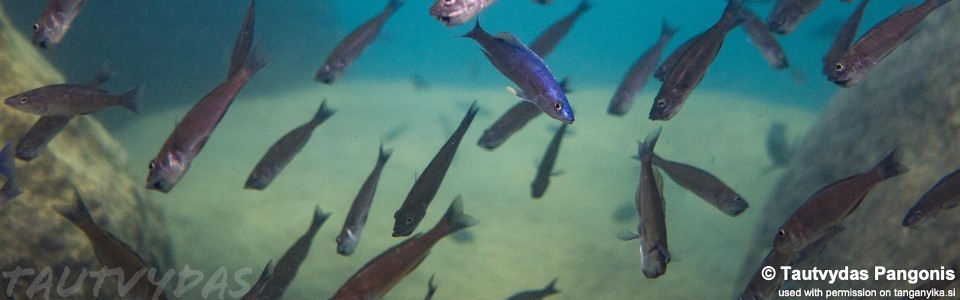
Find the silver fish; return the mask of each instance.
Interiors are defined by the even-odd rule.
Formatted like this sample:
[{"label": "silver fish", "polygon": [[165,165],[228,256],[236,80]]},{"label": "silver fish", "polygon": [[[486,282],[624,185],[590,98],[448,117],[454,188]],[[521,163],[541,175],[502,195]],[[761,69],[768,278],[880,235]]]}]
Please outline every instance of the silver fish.
[{"label": "silver fish", "polygon": [[[656,278],[664,274],[671,257],[668,248],[667,235],[665,219],[665,208],[661,190],[657,182],[652,163],[654,148],[658,140],[662,128],[658,128],[649,134],[644,141],[639,144],[638,155],[640,162],[640,177],[636,195],[636,205],[639,218],[638,229],[638,234],[630,238],[639,238],[642,271],[646,278]],[[625,240],[629,238],[620,237]]]},{"label": "silver fish", "polygon": [[33,24],[33,34],[32,43],[44,49],[51,45],[58,44],[64,37],[66,33],[70,28],[74,20],[85,5],[86,0],[51,0],[41,16],[37,22]]},{"label": "silver fish", "polygon": [[341,255],[348,256],[353,253],[358,243],[369,213],[379,180],[385,165],[392,154],[391,150],[384,150],[381,142],[378,158],[373,170],[364,182],[353,202],[346,218],[340,234],[336,239],[338,244],[337,249],[337,253]]},{"label": "silver fish", "polygon": [[463,24],[476,17],[481,12],[492,4],[497,0],[437,0],[429,9],[429,14],[445,25],[451,27]]},{"label": "silver fish", "polygon": [[774,34],[768,30],[767,26],[763,22],[754,12],[744,6],[740,12],[740,17],[742,18],[743,26],[753,44],[761,53],[768,64],[773,68],[778,70],[788,68],[789,64],[784,51]]},{"label": "silver fish", "polygon": [[40,116],[52,116],[56,115],[63,116],[84,115],[100,111],[113,106],[120,106],[139,114],[137,101],[143,89],[142,85],[121,95],[111,95],[103,90],[83,85],[67,84],[55,84],[32,90],[9,97],[4,102],[9,106],[18,110]]},{"label": "silver fish", "polygon": [[402,5],[404,1],[398,0],[390,0],[382,12],[357,28],[341,41],[328,57],[315,76],[315,81],[327,84],[332,84],[362,53],[377,37],[388,18],[394,14]]},{"label": "silver fish", "polygon": [[677,31],[677,28],[669,26],[664,20],[661,29],[661,33],[657,42],[646,51],[630,68],[617,89],[608,106],[607,113],[611,115],[622,116],[628,112],[634,101],[635,94],[643,88],[651,74],[657,69],[657,64],[667,43]]},{"label": "silver fish", "polygon": [[325,99],[318,110],[310,121],[292,130],[286,134],[271,146],[251,172],[245,184],[244,188],[262,190],[266,188],[282,171],[285,167],[303,148],[309,140],[313,132],[316,128],[330,117],[335,114],[336,110],[327,108]]},{"label": "silver fish", "polygon": [[705,201],[719,209],[726,214],[733,216],[739,215],[749,207],[748,203],[735,191],[712,174],[698,168],[688,165],[676,162],[665,160],[654,154],[652,156],[652,163],[667,173],[667,176],[671,178],[674,182],[695,194]]},{"label": "silver fish", "polygon": [[483,148],[488,150],[492,150],[503,144],[508,138],[521,129],[532,119],[542,114],[539,108],[530,101],[520,101],[509,109],[488,128],[483,133],[478,141],[478,145]]},{"label": "silver fish", "polygon": [[909,227],[918,227],[928,223],[938,215],[941,211],[957,207],[960,202],[960,168],[943,177],[920,198],[909,210],[903,220],[902,225]]}]

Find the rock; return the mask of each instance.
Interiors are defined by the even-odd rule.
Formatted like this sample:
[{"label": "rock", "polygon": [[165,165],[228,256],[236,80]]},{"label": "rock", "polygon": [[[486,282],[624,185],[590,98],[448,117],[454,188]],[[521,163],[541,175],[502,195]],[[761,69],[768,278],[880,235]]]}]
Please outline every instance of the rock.
[{"label": "rock", "polygon": [[[19,269],[33,269],[34,275],[20,278],[11,285],[9,276],[0,277],[0,287],[5,295],[12,286],[14,299],[26,299],[30,283],[41,284],[44,280],[33,281],[46,267],[51,269],[53,289],[39,289],[39,296],[48,293],[55,298],[64,298],[67,294],[58,294],[56,287],[65,267],[71,269],[64,286],[69,287],[76,279],[81,267],[94,272],[101,267],[86,236],[78,228],[53,211],[51,206],[72,204],[74,185],[80,190],[97,223],[129,244],[151,264],[165,270],[173,265],[172,252],[162,212],[143,187],[127,170],[127,156],[124,150],[92,116],[75,117],[62,133],[49,144],[36,160],[29,162],[17,161],[17,177],[24,193],[0,209],[0,244],[4,248],[0,259],[0,271],[9,272]],[[0,7],[0,96],[5,97],[30,89],[64,81],[62,77],[25,38],[15,31]],[[0,143],[18,139],[38,118],[0,104]],[[70,298],[90,299],[97,298],[118,298],[115,280],[108,279],[97,297],[92,296],[96,280],[87,276],[78,293]]]},{"label": "rock", "polygon": [[[903,162],[911,171],[877,185],[861,204],[843,223],[845,230],[833,239],[820,255],[797,267],[803,269],[843,269],[846,265],[851,269],[868,270],[870,278],[864,281],[840,280],[829,286],[830,289],[911,289],[917,286],[904,280],[874,280],[874,266],[882,266],[888,269],[916,270],[948,268],[960,258],[960,236],[955,232],[960,226],[960,209],[946,210],[929,227],[909,229],[900,225],[903,217],[916,200],[943,176],[960,167],[960,73],[956,69],[960,64],[960,43],[955,30],[960,27],[960,3],[954,1],[933,12],[918,33],[891,54],[856,87],[838,92],[816,124],[806,136],[795,157],[772,194],[768,205],[762,209],[767,222],[759,227],[756,240],[756,254],[746,262],[744,273],[752,274],[765,253],[770,249],[776,230],[803,201],[817,190],[830,183],[870,168],[894,147],[899,146],[904,154]],[[789,288],[827,287],[825,281],[793,281]],[[746,278],[741,278],[740,287],[745,286]]]}]

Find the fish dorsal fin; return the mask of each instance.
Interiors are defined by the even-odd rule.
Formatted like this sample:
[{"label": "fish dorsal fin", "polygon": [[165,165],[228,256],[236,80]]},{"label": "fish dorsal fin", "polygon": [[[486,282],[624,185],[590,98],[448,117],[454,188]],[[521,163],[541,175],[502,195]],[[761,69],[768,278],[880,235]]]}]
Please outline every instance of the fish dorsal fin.
[{"label": "fish dorsal fin", "polygon": [[494,35],[496,36],[496,37],[512,45],[519,46],[523,46],[522,42],[516,37],[510,33],[508,32],[500,32]]}]

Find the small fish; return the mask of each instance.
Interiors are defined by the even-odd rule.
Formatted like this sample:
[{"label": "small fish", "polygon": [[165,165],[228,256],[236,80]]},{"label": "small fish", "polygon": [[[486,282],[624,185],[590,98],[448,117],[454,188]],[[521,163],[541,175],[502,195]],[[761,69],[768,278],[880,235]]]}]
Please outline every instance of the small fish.
[{"label": "small fish", "polygon": [[436,291],[438,287],[436,283],[434,283],[434,281],[435,273],[431,275],[431,276],[428,283],[428,289],[427,293],[424,298],[424,300],[431,300]]},{"label": "small fish", "polygon": [[623,116],[628,112],[633,103],[636,93],[640,91],[645,85],[647,80],[657,67],[664,48],[669,41],[678,29],[670,26],[664,21],[661,28],[661,33],[657,43],[649,48],[630,68],[617,89],[608,106],[607,113],[616,116]]},{"label": "small fish", "polygon": [[451,27],[463,24],[476,17],[481,12],[494,3],[497,0],[437,0],[429,9],[429,14],[445,25]]},{"label": "small fish", "polygon": [[463,206],[461,197],[457,196],[441,220],[431,229],[425,233],[415,235],[396,245],[389,248],[368,262],[340,287],[331,299],[379,299],[408,274],[424,261],[433,246],[444,237],[465,228],[475,225],[478,221],[471,216],[463,213]]},{"label": "small fish", "polygon": [[791,159],[793,153],[786,140],[786,125],[780,122],[776,122],[771,125],[771,127],[766,137],[766,151],[773,162],[774,167],[782,167],[787,165]]},{"label": "small fish", "polygon": [[639,220],[637,237],[640,241],[641,266],[644,276],[648,278],[656,278],[664,274],[671,257],[668,248],[667,236],[665,220],[665,207],[661,191],[657,184],[652,163],[653,159],[654,148],[657,142],[661,131],[660,126],[646,137],[644,141],[640,143],[638,150],[638,156],[641,162],[640,171],[640,178],[636,194],[636,203]]},{"label": "small fish", "polygon": [[740,10],[740,17],[742,18],[743,26],[753,44],[761,53],[770,67],[779,70],[788,68],[789,64],[783,49],[774,34],[768,30],[766,24],[752,11],[745,7]]},{"label": "small fish", "polygon": [[841,27],[834,40],[832,45],[823,59],[823,65],[822,72],[828,76],[834,72],[836,64],[844,55],[854,40],[867,4],[869,0],[862,0],[854,12]]},{"label": "small fish", "polygon": [[783,35],[791,33],[796,28],[798,24],[817,8],[824,0],[779,0],[768,17],[768,26],[769,30],[775,33]]},{"label": "small fish", "polygon": [[66,33],[70,28],[74,20],[85,5],[86,0],[51,0],[40,17],[37,22],[33,24],[33,34],[32,43],[41,48],[45,49],[50,45],[58,44],[64,37]]},{"label": "small fish", "polygon": [[863,173],[851,176],[833,183],[819,190],[803,202],[780,228],[774,240],[774,246],[777,251],[784,253],[796,253],[826,233],[828,229],[841,223],[862,201],[874,186],[883,181],[909,171],[907,167],[900,164],[901,154],[895,149],[873,168]]},{"label": "small fish", "polygon": [[336,239],[338,244],[337,249],[337,253],[341,255],[348,256],[353,253],[359,241],[364,226],[367,220],[368,214],[372,204],[381,173],[385,165],[392,154],[391,150],[384,150],[381,142],[378,159],[373,170],[362,185],[358,194],[355,198],[346,218],[340,234]]},{"label": "small fish", "polygon": [[270,271],[272,262],[271,259],[264,268],[259,278],[243,297],[240,299],[245,300],[258,300],[260,296],[259,295],[262,290],[264,285],[272,276]]},{"label": "small fish", "polygon": [[394,214],[395,222],[392,237],[409,236],[416,228],[422,220],[429,205],[432,201],[440,187],[447,171],[450,166],[462,139],[479,109],[476,101],[474,101],[458,127],[452,135],[428,164],[421,175],[417,179],[401,206]]},{"label": "small fish", "polygon": [[[784,275],[779,273],[782,266],[790,266],[796,253],[780,253],[773,248],[763,260],[762,264],[752,276],[748,284],[737,300],[757,300],[770,299],[775,291],[779,290],[783,282]],[[775,271],[773,280],[764,279],[764,269],[773,268]]]},{"label": "small fish", "polygon": [[549,5],[553,3],[553,0],[532,0],[534,3],[542,5]]},{"label": "small fish", "polygon": [[413,75],[412,82],[415,90],[422,91],[429,91],[432,87],[430,83],[426,78],[419,74]]},{"label": "small fish", "polygon": [[262,289],[259,294],[259,299],[271,300],[272,299],[280,299],[288,285],[294,280],[301,265],[304,261],[309,253],[312,242],[318,230],[328,218],[331,214],[323,213],[318,206],[314,212],[313,219],[309,228],[285,253],[278,261],[269,280],[264,283]]},{"label": "small fish", "polygon": [[663,82],[680,60],[687,50],[689,50],[703,34],[703,32],[687,40],[673,51],[656,69],[653,76],[660,81]]},{"label": "small fish", "polygon": [[836,63],[832,72],[828,75],[828,79],[840,86],[848,88],[859,82],[867,72],[871,70],[908,38],[919,28],[925,18],[936,9],[951,0],[926,0],[923,4],[904,12],[895,14],[881,21],[866,32],[856,41]]},{"label": "small fish", "polygon": [[327,108],[326,103],[324,99],[319,109],[310,121],[292,130],[286,134],[271,146],[251,172],[245,184],[244,188],[262,190],[266,188],[282,171],[285,167],[303,148],[309,140],[313,132],[316,128],[330,117],[335,114],[336,110]]},{"label": "small fish", "polygon": [[719,209],[726,214],[733,216],[739,215],[749,207],[748,203],[735,191],[713,175],[701,169],[688,165],[671,161],[665,160],[654,154],[652,156],[652,163],[664,171],[674,182],[697,195],[702,199]]},{"label": "small fish", "polygon": [[243,21],[234,46],[235,51],[232,51],[227,77],[228,78],[234,75],[238,71],[243,68],[244,62],[249,55],[252,48],[255,23],[255,0],[251,0],[247,12]]},{"label": "small fish", "polygon": [[508,138],[519,130],[535,117],[541,115],[541,112],[537,106],[528,101],[520,101],[508,110],[489,127],[483,133],[478,141],[478,145],[483,148],[488,150],[492,150],[503,144]]},{"label": "small fish", "polygon": [[529,49],[534,53],[541,58],[545,58],[549,54],[550,54],[559,43],[568,33],[574,24],[582,14],[588,10],[591,6],[588,0],[582,0],[574,11],[551,25],[543,32],[530,44]]},{"label": "small fish", "polygon": [[510,300],[529,300],[542,299],[552,295],[560,293],[560,291],[556,289],[555,285],[558,279],[556,278],[549,282],[547,286],[542,289],[536,290],[523,291],[515,294],[506,299]]},{"label": "small fish", "polygon": [[394,12],[402,6],[403,1],[399,0],[390,0],[382,12],[357,28],[341,41],[328,57],[315,76],[315,81],[327,84],[332,84],[362,53],[377,37],[388,18],[394,14]]},{"label": "small fish", "polygon": [[[129,245],[96,224],[79,192],[74,188],[74,205],[59,206],[53,207],[55,211],[82,230],[88,238],[97,257],[104,268],[111,269],[119,268],[125,275],[125,280],[129,280],[135,277],[138,272],[142,274],[126,295],[119,295],[125,299],[166,299],[162,287],[156,285],[153,281],[160,278],[149,278],[160,275],[156,274],[150,274],[149,267],[141,256],[134,251]],[[129,281],[124,283],[126,285],[130,285]]]},{"label": "small fish", "polygon": [[[42,116],[19,140],[16,147],[16,157],[23,160],[28,161],[35,159],[39,154],[49,143],[56,136],[62,131],[74,116]],[[88,87],[97,88],[112,78],[116,74],[110,68],[108,64],[104,63],[92,79],[87,84]]]},{"label": "small fish", "polygon": [[560,145],[564,134],[566,130],[566,125],[564,122],[556,131],[543,157],[534,180],[531,184],[531,196],[534,198],[539,198],[543,196],[549,184],[549,177],[555,175],[553,170],[558,154]]},{"label": "small fish", "polygon": [[903,220],[902,225],[909,227],[918,227],[928,223],[938,215],[942,210],[956,208],[960,202],[960,168],[947,175],[942,178],[919,199],[909,210]]},{"label": "small fish", "polygon": [[569,124],[574,122],[574,115],[563,89],[544,63],[542,59],[525,46],[515,37],[508,33],[499,33],[494,37],[482,29],[478,20],[472,31],[463,36],[475,40],[482,46],[484,54],[493,65],[505,76],[520,87],[521,91],[519,92],[511,88],[507,89],[515,95],[534,104],[542,111],[553,118]]},{"label": "small fish", "polygon": [[84,115],[100,111],[113,106],[120,106],[139,114],[137,101],[143,89],[143,85],[133,89],[121,95],[111,95],[103,90],[83,85],[67,84],[55,84],[31,90],[8,98],[3,102],[9,106],[18,110],[40,116],[49,116],[58,115],[63,116]]},{"label": "small fish", "polygon": [[6,180],[0,190],[0,207],[2,207],[8,202],[12,200],[21,194],[22,194],[15,178],[15,160],[14,160],[12,143],[8,142],[0,151],[0,175],[6,178]]},{"label": "small fish", "polygon": [[707,70],[716,57],[728,32],[740,23],[739,13],[743,0],[730,0],[727,5],[721,17],[716,24],[700,35],[683,55],[669,73],[661,86],[650,112],[649,119],[667,121],[677,114],[688,97],[702,80]]}]

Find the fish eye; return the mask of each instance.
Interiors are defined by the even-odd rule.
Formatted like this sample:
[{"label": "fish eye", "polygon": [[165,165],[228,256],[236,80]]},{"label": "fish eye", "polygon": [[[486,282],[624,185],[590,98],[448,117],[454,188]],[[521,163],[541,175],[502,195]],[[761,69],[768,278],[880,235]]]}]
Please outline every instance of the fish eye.
[{"label": "fish eye", "polygon": [[152,170],[156,169],[156,163],[152,161],[148,164],[148,170],[152,171]]},{"label": "fish eye", "polygon": [[784,236],[785,235],[785,231],[782,229],[781,228],[778,232],[779,237],[780,236]]},{"label": "fish eye", "polygon": [[562,108],[563,107],[561,103],[557,103],[554,106],[554,108],[556,111],[560,111]]},{"label": "fish eye", "polygon": [[27,103],[28,101],[28,97],[24,96],[20,98],[20,103],[23,104]]},{"label": "fish eye", "polygon": [[844,65],[841,63],[837,63],[835,66],[835,70],[838,71],[843,71],[844,69]]},{"label": "fish eye", "polygon": [[443,4],[447,5],[451,5],[456,1],[454,0],[443,0]]},{"label": "fish eye", "polygon": [[666,102],[662,99],[658,99],[660,100],[657,100],[656,105],[657,107],[662,108],[666,106]]},{"label": "fish eye", "polygon": [[32,27],[34,31],[38,31],[40,29],[39,24],[35,23]]},{"label": "fish eye", "polygon": [[923,211],[919,211],[919,210],[915,212],[915,215],[918,217],[922,217],[924,215]]},{"label": "fish eye", "polygon": [[408,217],[404,220],[407,225],[408,223],[408,225],[413,223],[413,217]]}]

